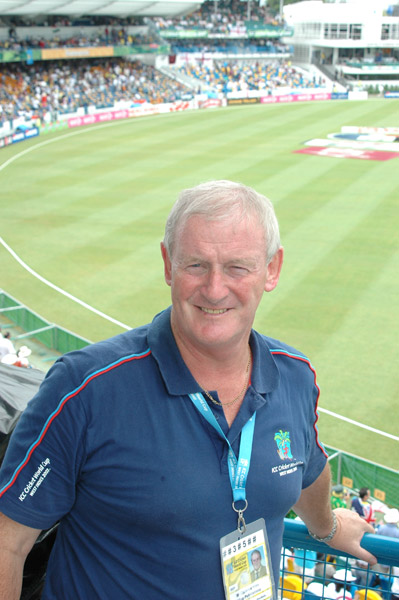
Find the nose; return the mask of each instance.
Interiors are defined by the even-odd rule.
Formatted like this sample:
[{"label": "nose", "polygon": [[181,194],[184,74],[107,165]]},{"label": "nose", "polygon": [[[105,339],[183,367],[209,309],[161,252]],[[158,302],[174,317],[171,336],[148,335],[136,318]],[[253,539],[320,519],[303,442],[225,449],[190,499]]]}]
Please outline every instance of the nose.
[{"label": "nose", "polygon": [[206,299],[213,304],[217,304],[224,300],[229,294],[229,290],[227,285],[226,276],[222,269],[216,268],[212,268],[208,273],[203,288],[203,294]]}]

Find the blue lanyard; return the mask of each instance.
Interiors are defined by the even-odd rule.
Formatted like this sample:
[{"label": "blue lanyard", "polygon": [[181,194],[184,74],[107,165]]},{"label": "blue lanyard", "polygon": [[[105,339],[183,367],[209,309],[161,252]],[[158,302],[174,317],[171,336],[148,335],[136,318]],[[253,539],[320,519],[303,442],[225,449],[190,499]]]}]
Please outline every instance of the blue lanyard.
[{"label": "blue lanyard", "polygon": [[197,393],[188,395],[200,413],[207,421],[224,439],[227,443],[229,448],[228,455],[229,476],[233,494],[233,507],[236,512],[243,512],[237,510],[234,506],[235,502],[242,500],[247,504],[246,499],[246,483],[250,465],[256,413],[252,416],[242,429],[238,461],[231,445],[220,426],[201,393]]}]

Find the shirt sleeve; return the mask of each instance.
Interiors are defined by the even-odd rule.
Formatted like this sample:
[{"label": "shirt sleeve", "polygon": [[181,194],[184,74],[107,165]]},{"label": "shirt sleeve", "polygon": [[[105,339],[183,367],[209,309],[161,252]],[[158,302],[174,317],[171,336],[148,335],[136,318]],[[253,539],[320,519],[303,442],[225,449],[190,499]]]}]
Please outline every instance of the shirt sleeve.
[{"label": "shirt sleeve", "polygon": [[323,470],[326,464],[328,456],[326,451],[319,438],[319,434],[317,426],[318,416],[318,403],[320,394],[320,390],[317,384],[315,371],[309,362],[309,370],[308,375],[310,380],[307,388],[310,392],[306,406],[307,413],[306,417],[308,441],[307,446],[307,460],[303,476],[302,487],[304,489],[311,485],[319,476]]},{"label": "shirt sleeve", "polygon": [[22,415],[12,436],[0,472],[0,510],[10,518],[27,526],[46,530],[69,511],[75,500],[76,481],[84,458],[85,446],[86,416],[79,395],[79,387],[74,386],[66,363],[61,359],[51,369],[42,384],[37,394],[29,403],[27,408]]}]

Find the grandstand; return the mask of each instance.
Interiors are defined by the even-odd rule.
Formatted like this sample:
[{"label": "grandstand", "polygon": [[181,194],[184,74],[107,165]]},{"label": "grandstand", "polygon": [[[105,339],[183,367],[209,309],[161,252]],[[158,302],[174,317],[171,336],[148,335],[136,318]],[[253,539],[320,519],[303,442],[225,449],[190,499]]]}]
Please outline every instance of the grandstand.
[{"label": "grandstand", "polygon": [[[40,7],[34,3],[15,5],[11,2],[0,16],[0,121],[5,133],[10,131],[12,122],[19,119],[47,124],[75,115],[111,108],[128,108],[140,103],[159,104],[192,99],[199,91],[223,99],[227,92],[248,90],[263,92],[285,87],[315,87],[316,75],[293,67],[290,62],[292,48],[281,40],[294,32],[262,6],[245,7],[243,2],[226,0],[216,3],[207,0],[196,10],[197,5],[165,2],[160,9],[149,3],[136,8],[136,3],[129,3],[128,14],[118,19],[110,4],[106,12],[94,4],[89,16],[75,16],[75,4],[68,13],[69,3],[63,4],[63,14],[57,7],[47,15],[40,14]],[[318,76],[317,85],[327,82]]]}]

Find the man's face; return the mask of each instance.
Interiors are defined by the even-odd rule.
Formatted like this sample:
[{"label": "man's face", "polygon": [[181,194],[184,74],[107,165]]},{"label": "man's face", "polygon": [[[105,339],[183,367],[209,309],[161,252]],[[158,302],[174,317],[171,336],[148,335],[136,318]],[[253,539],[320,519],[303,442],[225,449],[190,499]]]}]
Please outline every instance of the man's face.
[{"label": "man's face", "polygon": [[165,281],[171,286],[172,302],[172,328],[177,341],[191,352],[205,352],[211,349],[224,348],[231,349],[231,344],[247,343],[257,308],[264,291],[271,291],[277,284],[282,262],[282,248],[270,264],[266,265],[266,249],[263,230],[255,220],[238,220],[233,216],[226,221],[208,221],[199,216],[191,217],[176,237],[172,261],[162,244],[162,251],[165,267]]},{"label": "man's face", "polygon": [[255,570],[259,570],[259,569],[261,565],[261,558],[260,553],[256,552],[254,552],[251,556],[251,561],[253,566]]}]

